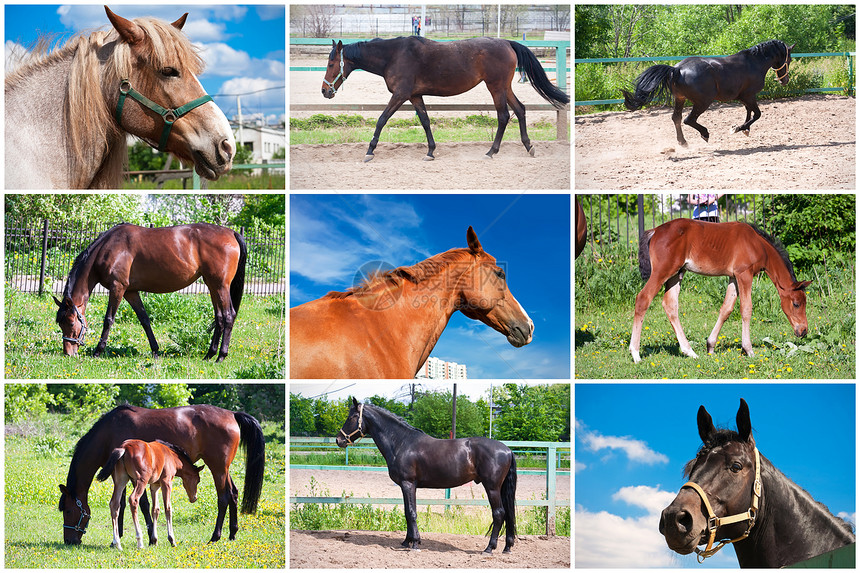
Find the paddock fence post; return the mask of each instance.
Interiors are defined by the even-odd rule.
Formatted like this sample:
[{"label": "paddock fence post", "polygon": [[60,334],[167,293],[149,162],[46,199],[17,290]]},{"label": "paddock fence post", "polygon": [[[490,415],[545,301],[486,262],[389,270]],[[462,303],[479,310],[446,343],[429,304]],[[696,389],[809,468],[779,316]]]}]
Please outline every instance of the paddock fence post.
[{"label": "paddock fence post", "polygon": [[48,234],[48,219],[43,220],[42,246],[41,253],[39,287],[38,293],[41,297],[44,292],[45,277],[47,252]]},{"label": "paddock fence post", "polygon": [[546,530],[546,535],[551,536],[555,536],[556,506],[556,446],[550,443],[548,446],[546,461],[547,465],[546,480],[547,513]]}]

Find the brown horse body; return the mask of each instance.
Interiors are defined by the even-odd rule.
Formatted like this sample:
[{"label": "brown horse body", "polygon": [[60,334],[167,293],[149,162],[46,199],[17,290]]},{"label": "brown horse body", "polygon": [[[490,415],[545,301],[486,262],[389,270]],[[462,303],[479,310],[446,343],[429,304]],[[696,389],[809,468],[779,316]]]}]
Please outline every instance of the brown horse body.
[{"label": "brown horse body", "polygon": [[178,291],[202,277],[210,292],[215,314],[213,338],[205,358],[210,358],[218,353],[218,362],[227,356],[232,329],[242,299],[247,251],[242,236],[228,228],[202,223],[159,228],[146,228],[124,223],[116,226],[102,234],[77,257],[69,274],[62,301],[54,298],[58,307],[57,320],[63,332],[64,354],[75,355],[83,341],[86,325],[84,317],[91,292],[99,283],[109,291],[109,300],[100,340],[94,352],[96,357],[104,351],[117,309],[123,298],[132,306],[146,333],[153,355],[157,354],[159,348],[139,292],[165,293]]},{"label": "brown horse body", "polygon": [[196,502],[200,471],[204,468],[194,466],[187,453],[179,447],[160,440],[149,442],[133,439],[124,441],[119,448],[114,449],[97,478],[100,482],[112,476],[114,484],[114,490],[110,503],[113,532],[112,546],[122,551],[118,525],[119,516],[126,485],[130,480],[133,484],[133,490],[129,497],[129,504],[135,529],[138,548],[143,548],[143,539],[138,518],[138,504],[148,485],[152,495],[152,537],[157,542],[157,523],[159,512],[157,497],[158,489],[162,490],[169,543],[176,547],[172,518],[172,505],[171,496],[173,479],[177,474],[181,479],[191,503]]},{"label": "brown horse body", "polygon": [[[67,544],[80,544],[90,517],[88,492],[97,469],[105,465],[112,451],[128,439],[151,441],[161,439],[182,448],[193,462],[202,460],[211,471],[218,495],[218,515],[211,542],[220,539],[226,510],[230,509],[229,536],[233,540],[238,529],[237,516],[238,490],[228,470],[241,443],[246,450],[246,472],[242,506],[242,513],[255,513],[262,484],[265,459],[265,445],[262,431],[256,419],[242,412],[234,412],[209,405],[196,405],[172,408],[150,409],[124,405],[108,412],[77,442],[65,485],[60,485],[61,495],[59,508],[64,514],[64,539]],[[149,527],[148,503],[144,495],[141,505]],[[150,527],[150,542],[155,538]]]},{"label": "brown horse body", "polygon": [[290,378],[413,378],[432,350],[454,312],[458,310],[470,318],[481,321],[505,335],[512,345],[519,347],[531,342],[534,324],[506,286],[504,271],[496,264],[496,259],[484,251],[474,232],[470,226],[467,233],[468,249],[453,249],[412,266],[399,268],[374,278],[364,287],[347,292],[334,292],[290,310]]},{"label": "brown horse body", "polygon": [[578,200],[575,200],[576,213],[575,218],[575,258],[577,258],[585,247],[587,236],[587,229],[584,211]]},{"label": "brown horse body", "polygon": [[762,231],[742,222],[714,223],[682,219],[675,219],[645,233],[640,241],[640,271],[647,282],[636,298],[635,313],[630,342],[630,351],[636,364],[640,361],[639,349],[641,332],[645,313],[662,286],[666,288],[662,303],[680,345],[681,353],[691,357],[697,357],[685,335],[679,321],[678,300],[681,279],[686,271],[709,276],[729,276],[730,280],[725,299],[713,330],[707,340],[708,354],[713,353],[721,327],[733,310],[736,301],[739,297],[742,322],[742,348],[748,356],[754,356],[750,335],[750,324],[752,312],[752,280],[760,271],[765,271],[778,291],[782,308],[792,325],[796,336],[803,337],[807,334],[806,299],[804,290],[812,281],[797,282],[791,263],[782,247]]}]

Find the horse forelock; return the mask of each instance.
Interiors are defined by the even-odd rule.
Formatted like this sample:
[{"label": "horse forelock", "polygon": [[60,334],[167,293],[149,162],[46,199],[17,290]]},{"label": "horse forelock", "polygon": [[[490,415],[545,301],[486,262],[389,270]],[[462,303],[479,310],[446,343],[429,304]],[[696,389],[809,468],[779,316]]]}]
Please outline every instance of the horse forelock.
[{"label": "horse forelock", "polygon": [[788,49],[786,44],[780,40],[772,39],[761,43],[749,49],[751,53],[767,58],[778,58],[785,59],[788,53]]},{"label": "horse forelock", "polygon": [[688,479],[691,477],[691,473],[698,460],[712,450],[716,448],[721,447],[731,442],[743,442],[738,432],[728,429],[717,429],[710,437],[708,441],[702,445],[696,454],[695,458],[686,463],[683,469],[683,476]]}]

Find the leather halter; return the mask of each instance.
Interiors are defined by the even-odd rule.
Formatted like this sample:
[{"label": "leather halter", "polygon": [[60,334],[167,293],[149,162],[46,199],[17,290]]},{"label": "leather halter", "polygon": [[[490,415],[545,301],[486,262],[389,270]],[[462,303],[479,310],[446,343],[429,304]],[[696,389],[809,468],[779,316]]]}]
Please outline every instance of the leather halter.
[{"label": "leather halter", "polygon": [[62,527],[71,529],[82,534],[86,533],[86,525],[82,529],[81,524],[84,518],[85,517],[89,518],[90,514],[86,512],[81,501],[75,496],[73,496],[77,506],[80,509],[81,513],[77,524],[73,526],[65,525]]},{"label": "leather halter", "polygon": [[79,345],[83,345],[84,341],[84,337],[87,329],[87,325],[84,316],[75,304],[71,303],[73,309],[76,316],[81,324],[81,330],[76,338],[63,336],[62,339],[64,341],[68,341]]},{"label": "leather halter", "polygon": [[334,84],[339,78],[343,77],[343,82],[342,80],[341,87],[342,87],[344,83],[346,78],[344,74],[344,65],[343,50],[341,50],[340,57],[340,73],[330,82],[324,79],[323,78],[323,83],[328,85],[333,91],[336,95],[338,87],[337,89]]},{"label": "leather halter", "polygon": [[161,106],[146,97],[132,87],[128,79],[122,79],[119,88],[120,95],[117,105],[115,116],[118,123],[122,125],[121,119],[123,107],[127,96],[130,96],[142,105],[147,108],[162,116],[165,124],[162,133],[157,149],[159,151],[165,151],[168,138],[174,122],[181,117],[197,107],[213,100],[211,96],[207,94],[191,101],[178,108],[172,109],[168,109]]},{"label": "leather halter", "polygon": [[[688,487],[696,491],[701,498],[708,512],[708,521],[709,539],[706,547],[703,551],[696,547],[697,559],[700,564],[706,558],[712,556],[725,546],[742,540],[748,537],[755,524],[763,488],[761,480],[761,468],[759,451],[754,446],[755,468],[755,477],[752,490],[751,506],[747,512],[724,517],[716,517],[705,492],[699,485],[691,481],[684,484],[681,489]],[[746,531],[740,536],[734,539],[722,539],[717,546],[712,548],[715,538],[717,529],[722,526],[737,523],[747,520],[748,524]]]},{"label": "leather halter", "polygon": [[786,46],[786,56],[785,61],[781,67],[777,68],[773,68],[778,81],[780,81],[788,75],[789,71],[786,68],[786,73],[782,76],[779,75],[779,71],[788,66],[788,59],[790,55],[790,51]]},{"label": "leather halter", "polygon": [[346,439],[347,445],[352,445],[356,442],[352,438],[356,433],[360,434],[358,440],[366,436],[362,431],[363,412],[364,402],[358,406],[359,418],[357,427],[354,431],[347,435],[341,427],[340,432]]}]

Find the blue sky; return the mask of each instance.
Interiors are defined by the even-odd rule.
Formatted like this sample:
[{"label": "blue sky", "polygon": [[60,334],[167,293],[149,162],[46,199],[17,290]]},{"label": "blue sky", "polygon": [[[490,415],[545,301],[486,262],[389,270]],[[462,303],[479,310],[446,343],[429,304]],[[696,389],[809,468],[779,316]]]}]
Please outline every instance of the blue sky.
[{"label": "blue sky", "polygon": [[466,248],[466,230],[472,225],[486,251],[506,266],[508,287],[536,324],[533,342],[517,350],[503,336],[484,324],[455,313],[431,355],[467,365],[469,378],[537,379],[570,378],[570,195],[485,195],[363,195],[329,194],[325,195],[290,195],[290,307],[318,298],[333,290],[343,291],[352,286],[355,273],[363,264],[382,259],[393,267],[413,264],[451,248]]},{"label": "blue sky", "polygon": [[[257,113],[265,116],[269,121],[285,119],[285,5],[232,5],[178,4],[124,5],[111,5],[113,12],[126,18],[149,16],[173,22],[184,13],[190,13],[183,29],[194,44],[202,50],[201,55],[206,63],[206,70],[200,79],[204,87],[231,120],[237,112],[237,99],[235,95],[222,96],[217,94],[246,94],[241,97],[243,119]],[[5,50],[8,69],[10,51],[32,46],[41,34],[49,34],[57,40],[65,40],[75,34],[110,26],[102,4],[70,5],[5,5]]]},{"label": "blue sky", "polygon": [[855,523],[855,421],[855,384],[719,384],[575,384],[575,444],[576,567],[707,567],[738,568],[734,550],[727,547],[699,566],[694,555],[682,556],[670,551],[658,530],[660,512],[673,500],[684,480],[681,474],[682,466],[693,457],[701,444],[695,419],[700,405],[704,405],[718,427],[736,429],[735,418],[741,397],[749,404],[754,437],[760,452],[779,469],[837,515]]}]

